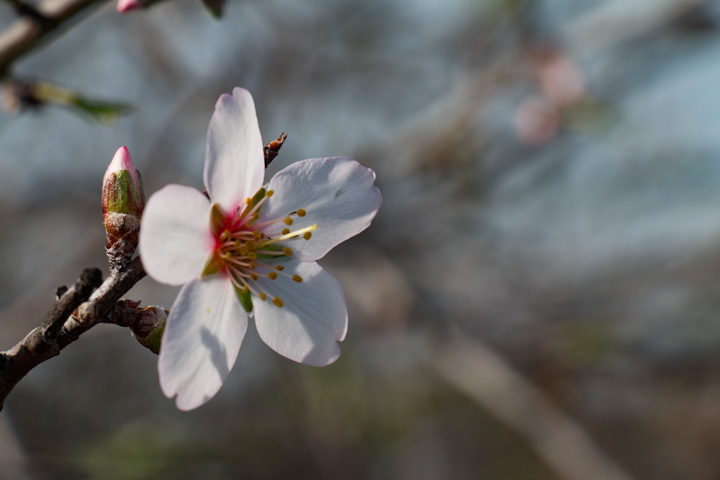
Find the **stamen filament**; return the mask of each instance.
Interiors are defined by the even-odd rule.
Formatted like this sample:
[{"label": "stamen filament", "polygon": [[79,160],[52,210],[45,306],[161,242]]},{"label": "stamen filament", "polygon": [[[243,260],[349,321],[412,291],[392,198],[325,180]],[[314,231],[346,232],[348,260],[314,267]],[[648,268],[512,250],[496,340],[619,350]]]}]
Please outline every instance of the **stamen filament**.
[{"label": "stamen filament", "polygon": [[[218,205],[213,207],[212,225],[216,241],[216,247],[207,274],[223,271],[228,275],[233,286],[241,293],[240,297],[246,309],[252,310],[252,305],[248,303],[249,294],[263,301],[267,299],[279,308],[284,307],[284,302],[279,296],[270,294],[263,284],[272,290],[269,283],[260,280],[265,278],[271,281],[278,279],[281,275],[298,283],[304,281],[300,275],[284,272],[285,265],[270,265],[256,258],[260,256],[275,261],[279,257],[293,255],[293,249],[287,246],[299,238],[310,239],[313,231],[318,228],[316,224],[294,230],[285,227],[293,225],[294,217],[306,217],[306,211],[302,209],[295,210],[283,217],[256,223],[260,217],[261,207],[274,193],[262,187],[253,197],[248,197],[244,204],[237,206],[233,215],[226,215]],[[288,242],[283,245],[275,245],[280,242]]]},{"label": "stamen filament", "polygon": [[309,232],[313,231],[317,229],[317,224],[313,224],[312,226],[307,227],[273,238],[258,243],[258,246],[264,246],[279,242],[290,238],[298,236],[305,233],[305,232]]},{"label": "stamen filament", "polygon": [[239,224],[238,227],[240,227],[247,224],[248,222],[248,218],[253,218],[255,213],[256,213],[261,206],[269,197],[265,194],[262,199],[260,199],[254,207],[240,218],[245,220]]}]

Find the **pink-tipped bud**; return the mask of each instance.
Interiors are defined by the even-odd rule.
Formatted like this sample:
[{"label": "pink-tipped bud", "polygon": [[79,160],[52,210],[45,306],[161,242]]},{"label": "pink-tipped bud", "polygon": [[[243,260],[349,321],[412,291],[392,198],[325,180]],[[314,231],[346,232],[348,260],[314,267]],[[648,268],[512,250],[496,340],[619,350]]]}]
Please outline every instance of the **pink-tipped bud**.
[{"label": "pink-tipped bud", "polygon": [[117,11],[120,13],[125,13],[136,9],[141,7],[145,3],[141,0],[118,0],[117,7]]},{"label": "pink-tipped bud", "polygon": [[128,241],[132,246],[136,248],[140,221],[145,204],[145,198],[140,174],[135,168],[128,150],[123,146],[116,153],[107,169],[103,179],[103,183],[101,201],[105,227],[108,235],[108,248],[117,241],[123,239]]}]

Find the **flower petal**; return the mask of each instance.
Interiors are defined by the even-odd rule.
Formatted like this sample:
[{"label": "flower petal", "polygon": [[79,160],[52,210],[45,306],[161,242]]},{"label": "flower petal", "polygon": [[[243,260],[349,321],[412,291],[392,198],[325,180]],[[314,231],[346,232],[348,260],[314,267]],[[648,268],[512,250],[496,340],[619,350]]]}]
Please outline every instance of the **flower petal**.
[{"label": "flower petal", "polygon": [[161,387],[165,395],[171,398],[177,394],[176,405],[180,410],[190,410],[198,407],[213,397],[221,387],[235,362],[241,343],[246,331],[248,315],[237,298],[231,282],[223,275],[212,275],[189,283],[182,288],[172,307],[163,336],[158,365]]},{"label": "flower petal", "polygon": [[[268,189],[274,191],[274,195],[268,199],[261,211],[259,222],[283,217],[299,209],[303,209],[308,213],[303,217],[293,216],[292,230],[318,224],[309,241],[299,239],[289,244],[302,260],[315,260],[321,258],[333,247],[367,228],[377,212],[382,202],[379,190],[373,186],[376,173],[348,157],[331,157],[333,158],[311,159],[294,163],[276,174],[269,182]],[[269,228],[280,229],[276,226]]]},{"label": "flower petal", "polygon": [[220,204],[226,211],[230,211],[247,198],[253,196],[262,185],[264,176],[264,162],[263,145],[253,100],[249,92],[240,88],[234,88],[232,96],[224,94],[218,99],[208,130],[204,176],[205,185],[213,202]]},{"label": "flower petal", "polygon": [[[337,279],[323,269],[316,262],[300,262],[290,261],[283,264],[285,268],[282,272],[290,276],[280,275],[275,281],[261,276],[256,283],[271,297],[264,301],[253,295],[254,314],[257,331],[265,343],[278,353],[295,361],[316,366],[324,366],[333,362],[340,356],[340,349],[336,342],[344,339],[347,329],[347,311],[342,287]],[[282,309],[271,302],[276,295],[285,303]],[[302,282],[298,283],[290,279],[294,275],[301,275]]]},{"label": "flower petal", "polygon": [[172,285],[181,285],[200,276],[213,248],[213,241],[210,230],[210,203],[204,195],[194,188],[177,185],[168,185],[151,196],[144,210],[139,239],[139,248],[143,264],[148,274],[157,281]]}]

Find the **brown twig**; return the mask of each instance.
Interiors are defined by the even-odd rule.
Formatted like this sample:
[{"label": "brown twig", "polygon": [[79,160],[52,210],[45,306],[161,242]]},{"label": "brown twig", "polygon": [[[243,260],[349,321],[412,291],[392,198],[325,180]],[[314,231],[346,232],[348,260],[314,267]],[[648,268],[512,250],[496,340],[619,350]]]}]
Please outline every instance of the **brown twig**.
[{"label": "brown twig", "polygon": [[32,50],[58,32],[62,26],[84,14],[91,8],[97,6],[109,0],[46,0],[33,7],[36,15],[25,15],[0,34],[0,74],[6,73],[11,65],[23,55]]},{"label": "brown twig", "polygon": [[61,350],[80,337],[80,335],[99,323],[115,323],[122,326],[129,326],[130,318],[126,313],[128,305],[123,302],[118,302],[121,296],[146,275],[138,257],[121,270],[112,272],[103,283],[100,271],[96,269],[86,269],[73,287],[61,295],[40,326],[32,330],[27,336],[11,349],[0,353],[0,411],[7,396],[18,382],[31,370],[41,363],[59,354]]}]

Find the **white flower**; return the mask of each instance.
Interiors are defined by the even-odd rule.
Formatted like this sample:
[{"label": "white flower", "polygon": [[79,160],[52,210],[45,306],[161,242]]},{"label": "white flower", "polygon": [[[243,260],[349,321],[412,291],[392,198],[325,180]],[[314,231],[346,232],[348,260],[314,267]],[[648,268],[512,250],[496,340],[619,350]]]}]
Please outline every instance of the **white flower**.
[{"label": "white flower", "polygon": [[264,342],[278,353],[298,362],[321,367],[336,360],[341,352],[336,342],[344,339],[347,328],[347,312],[341,284],[315,262],[336,245],[367,228],[381,205],[381,193],[373,185],[375,173],[347,156],[297,161],[275,175],[263,189],[264,167],[263,145],[251,94],[237,87],[232,94],[219,97],[208,131],[204,180],[210,199],[194,188],[169,184],[149,198],[144,212],[139,247],[145,269],[154,280],[171,285],[184,285],[171,309],[158,361],[161,388],[169,398],[177,395],[176,404],[182,410],[194,409],[211,399],[222,385],[236,359],[250,316],[254,316],[257,330]]}]

